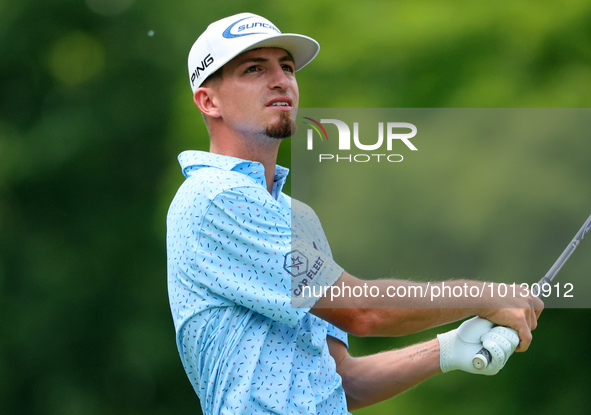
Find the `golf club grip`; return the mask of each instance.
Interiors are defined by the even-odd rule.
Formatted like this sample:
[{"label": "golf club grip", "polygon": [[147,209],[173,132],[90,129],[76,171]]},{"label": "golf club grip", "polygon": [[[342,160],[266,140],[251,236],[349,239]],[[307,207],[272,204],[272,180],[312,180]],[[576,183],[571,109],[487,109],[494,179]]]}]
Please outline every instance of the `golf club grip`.
[{"label": "golf club grip", "polygon": [[[563,266],[577,247],[580,242],[591,229],[591,215],[579,230],[573,239],[552,266],[543,278],[536,285],[537,292],[531,292],[534,296],[539,297],[542,291],[543,284],[551,284],[553,279]],[[478,370],[485,369],[492,359],[492,357],[489,351],[483,347],[473,358],[473,366]]]},{"label": "golf club grip", "polygon": [[[475,369],[481,370],[487,367],[492,360],[492,356],[490,352],[486,348],[482,347],[479,352],[475,354],[472,362]],[[541,293],[541,288],[543,284],[552,282],[551,278],[546,275],[538,282],[537,289],[537,293],[533,293],[537,298]]]}]

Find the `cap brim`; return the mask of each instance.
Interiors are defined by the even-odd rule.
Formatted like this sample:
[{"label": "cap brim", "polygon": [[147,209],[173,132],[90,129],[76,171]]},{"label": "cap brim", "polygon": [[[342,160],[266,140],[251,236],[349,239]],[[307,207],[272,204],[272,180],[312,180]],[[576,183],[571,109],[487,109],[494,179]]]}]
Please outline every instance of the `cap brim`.
[{"label": "cap brim", "polygon": [[306,36],[297,34],[286,33],[284,34],[278,34],[277,36],[269,37],[259,42],[254,43],[236,55],[236,56],[247,51],[263,47],[275,47],[283,49],[289,52],[293,56],[296,71],[300,70],[314,59],[319,52],[320,46],[314,39]]}]

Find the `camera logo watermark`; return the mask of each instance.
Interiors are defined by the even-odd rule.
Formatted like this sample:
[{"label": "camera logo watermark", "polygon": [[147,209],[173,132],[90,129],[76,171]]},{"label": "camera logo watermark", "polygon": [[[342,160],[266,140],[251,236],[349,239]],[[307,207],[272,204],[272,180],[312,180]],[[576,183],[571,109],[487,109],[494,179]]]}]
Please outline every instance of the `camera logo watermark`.
[{"label": "camera logo watermark", "polygon": [[[417,127],[413,124],[405,122],[377,122],[377,139],[370,144],[361,142],[359,131],[359,122],[353,122],[352,134],[349,124],[339,119],[321,119],[317,121],[308,117],[302,117],[311,122],[303,122],[308,126],[306,147],[308,151],[314,149],[314,136],[317,135],[321,141],[329,141],[328,134],[322,124],[331,124],[337,127],[338,135],[338,153],[320,153],[318,162],[348,162],[365,163],[371,161],[401,162],[405,158],[400,154],[393,153],[396,143],[402,143],[413,152],[419,149],[409,140],[417,135]],[[351,153],[352,143],[356,150],[364,151],[364,153]]]}]

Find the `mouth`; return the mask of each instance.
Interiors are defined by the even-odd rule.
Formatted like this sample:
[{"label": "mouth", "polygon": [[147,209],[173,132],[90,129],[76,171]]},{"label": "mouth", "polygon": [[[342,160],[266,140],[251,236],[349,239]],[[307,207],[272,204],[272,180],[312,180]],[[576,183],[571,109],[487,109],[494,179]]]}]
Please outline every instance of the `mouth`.
[{"label": "mouth", "polygon": [[279,109],[287,110],[292,108],[292,104],[293,102],[291,98],[287,97],[277,97],[267,103],[267,107],[271,107]]}]

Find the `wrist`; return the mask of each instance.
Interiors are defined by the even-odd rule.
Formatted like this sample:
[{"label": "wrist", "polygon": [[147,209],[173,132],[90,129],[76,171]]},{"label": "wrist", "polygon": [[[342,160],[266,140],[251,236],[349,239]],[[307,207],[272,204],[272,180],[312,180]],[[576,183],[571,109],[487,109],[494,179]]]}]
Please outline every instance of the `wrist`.
[{"label": "wrist", "polygon": [[450,364],[453,355],[455,336],[456,338],[457,329],[444,333],[437,335],[438,346],[439,348],[439,369],[442,373],[446,373],[457,369]]}]

